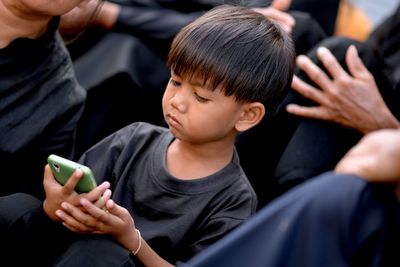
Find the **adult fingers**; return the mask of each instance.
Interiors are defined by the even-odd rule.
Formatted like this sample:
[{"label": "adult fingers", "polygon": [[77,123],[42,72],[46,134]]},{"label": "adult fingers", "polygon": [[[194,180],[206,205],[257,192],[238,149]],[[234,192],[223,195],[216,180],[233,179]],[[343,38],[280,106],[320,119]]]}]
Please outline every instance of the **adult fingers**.
[{"label": "adult fingers", "polygon": [[335,57],[326,47],[319,47],[317,50],[317,54],[318,58],[322,63],[334,80],[337,79],[345,79],[349,78],[349,74],[344,70]]},{"label": "adult fingers", "polygon": [[288,10],[290,6],[292,1],[290,0],[273,0],[271,6],[279,10],[284,11]]},{"label": "adult fingers", "polygon": [[332,81],[330,79],[324,71],[323,71],[307,57],[303,55],[301,55],[297,57],[296,62],[299,68],[306,73],[306,74],[313,82],[319,86],[321,90],[325,91],[329,91],[332,89],[333,85]]},{"label": "adult fingers", "polygon": [[355,46],[353,45],[352,45],[347,49],[346,54],[346,63],[352,76],[365,80],[366,79],[371,79],[372,75],[363,63],[361,59],[358,54],[358,52]]},{"label": "adult fingers", "polygon": [[322,91],[310,85],[310,84],[306,83],[300,79],[295,75],[293,78],[292,83],[292,89],[293,89],[305,97],[321,105],[329,105],[329,102],[327,98]]},{"label": "adult fingers", "polygon": [[286,31],[291,32],[293,28],[295,25],[295,19],[289,14],[274,8],[264,8],[262,12],[260,12],[270,19],[275,21],[281,25]]},{"label": "adult fingers", "polygon": [[327,110],[320,107],[308,107],[300,106],[296,104],[290,104],[286,106],[286,110],[290,113],[295,115],[312,119],[330,120],[331,116],[331,115]]}]

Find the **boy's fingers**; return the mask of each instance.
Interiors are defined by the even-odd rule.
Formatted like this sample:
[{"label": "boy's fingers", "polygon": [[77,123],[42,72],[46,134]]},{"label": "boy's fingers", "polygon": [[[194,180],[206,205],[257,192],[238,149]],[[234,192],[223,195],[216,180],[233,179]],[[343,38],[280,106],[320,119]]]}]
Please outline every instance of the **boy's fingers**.
[{"label": "boy's fingers", "polygon": [[111,197],[111,190],[107,189],[104,193],[94,204],[96,207],[100,208],[104,208],[106,203]]},{"label": "boy's fingers", "polygon": [[76,169],[69,179],[67,181],[63,187],[63,191],[68,194],[69,194],[74,191],[76,185],[82,177],[83,173],[80,169]]},{"label": "boy's fingers", "polygon": [[84,197],[93,203],[94,203],[99,200],[106,191],[106,190],[110,188],[110,183],[106,181],[99,185],[88,193],[82,195],[84,196]]}]

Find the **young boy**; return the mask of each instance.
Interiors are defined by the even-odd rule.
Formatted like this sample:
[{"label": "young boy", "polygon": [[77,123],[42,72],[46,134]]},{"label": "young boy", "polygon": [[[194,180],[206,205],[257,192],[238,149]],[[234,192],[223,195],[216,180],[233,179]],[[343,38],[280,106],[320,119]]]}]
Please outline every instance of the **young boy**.
[{"label": "young boy", "polygon": [[[170,129],[155,126],[145,123],[135,123],[120,130],[91,148],[81,158],[79,162],[91,168],[100,185],[90,193],[77,195],[73,190],[81,175],[78,170],[63,187],[57,183],[46,165],[44,183],[47,197],[43,205],[46,215],[80,235],[72,237],[71,233],[65,233],[67,250],[57,261],[58,266],[131,266],[143,264],[147,266],[170,266],[180,261],[185,261],[225,235],[253,214],[256,208],[256,196],[240,165],[234,142],[238,134],[257,125],[264,115],[271,115],[282,98],[293,74],[294,52],[292,41],[284,31],[261,15],[244,7],[221,6],[210,11],[180,31],[172,44],[168,60],[171,71],[171,78],[164,95],[162,103],[164,115]],[[28,203],[34,203],[25,195],[10,196],[21,211]],[[50,250],[61,243],[53,231],[46,228],[42,235],[52,241]],[[0,202],[0,217],[11,209],[3,198]],[[32,225],[27,222],[15,219],[16,215],[10,219],[23,225]],[[19,230],[27,240],[26,230]]]}]

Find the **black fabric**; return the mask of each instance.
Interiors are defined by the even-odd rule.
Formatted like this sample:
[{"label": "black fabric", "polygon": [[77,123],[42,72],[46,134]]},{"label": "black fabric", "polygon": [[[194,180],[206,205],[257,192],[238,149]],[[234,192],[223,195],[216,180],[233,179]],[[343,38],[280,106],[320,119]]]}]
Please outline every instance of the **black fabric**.
[{"label": "black fabric", "polygon": [[[109,134],[134,121],[145,121],[158,125],[163,125],[162,114],[159,103],[170,75],[164,61],[172,38],[179,29],[203,13],[203,8],[194,13],[190,10],[179,11],[170,9],[174,2],[178,3],[183,1],[140,1],[122,0],[117,2],[123,5],[122,12],[115,27],[111,32],[105,33],[97,29],[93,32],[89,31],[82,41],[68,46],[73,55],[78,79],[88,90],[87,106],[78,129],[77,155],[81,155],[89,147]],[[289,117],[283,105],[278,115],[271,121],[264,119],[261,126],[252,129],[239,138],[237,143],[242,165],[245,171],[255,188],[259,199],[259,207],[263,205],[276,195],[276,182],[269,178],[273,175],[274,168],[296,125],[291,123],[295,118]],[[325,32],[311,16],[301,12],[290,12],[296,18],[296,26],[293,33],[297,53],[303,53],[326,36]],[[240,4],[255,6],[267,6],[268,2],[246,1]],[[337,11],[329,9],[328,13]],[[292,100],[288,99],[284,103],[288,103]],[[258,155],[252,151],[259,151]]]},{"label": "black fabric", "polygon": [[313,19],[315,19],[322,28],[325,33],[329,36],[333,35],[335,29],[336,21],[337,16],[340,2],[339,0],[326,0],[322,1],[318,0],[292,0],[292,3],[290,7],[290,10],[298,11],[310,14]]},{"label": "black fabric", "polygon": [[[135,225],[149,245],[165,259],[173,263],[187,260],[230,232],[255,212],[257,203],[255,194],[239,165],[238,154],[235,152],[231,163],[216,173],[206,177],[193,180],[181,180],[169,175],[165,163],[167,149],[173,138],[168,129],[143,123],[135,123],[124,128],[104,140],[83,155],[81,162],[91,168],[99,183],[104,180],[111,180],[114,201],[128,209],[135,221]],[[24,194],[14,194],[0,198],[0,238],[3,246],[0,252],[0,256],[16,266],[25,266],[28,261],[30,265],[41,266],[51,266],[56,260],[56,266],[142,266],[129,251],[106,235],[80,235],[69,231],[59,223],[51,221],[42,210],[42,202],[32,196]],[[22,252],[28,249],[27,258],[14,258]]]},{"label": "black fabric", "polygon": [[0,197],[0,257],[2,266],[13,266],[17,267],[28,266],[52,266],[58,255],[67,248],[69,243],[73,241],[77,236],[72,234],[67,230],[61,224],[51,221],[43,211],[42,202],[33,196],[21,193],[17,193],[11,195]]},{"label": "black fabric", "polygon": [[68,248],[56,261],[52,266],[57,267],[85,266],[102,267],[110,267],[115,266],[126,267],[143,266],[134,263],[134,259],[131,258],[131,252],[126,249],[117,243],[110,237],[99,235],[94,235],[92,236],[83,238],[72,243]]},{"label": "black fabric", "polygon": [[0,176],[2,183],[0,190],[0,195],[16,192],[28,192],[42,198],[43,192],[41,188],[44,167],[48,154],[56,153],[66,157],[72,157],[73,152],[75,128],[83,110],[86,93],[76,80],[71,60],[62,40],[56,31],[58,24],[58,18],[54,18],[51,22],[48,32],[37,40],[27,39],[17,39],[8,46],[0,50],[0,165],[3,170]]},{"label": "black fabric", "polygon": [[85,153],[79,162],[90,167],[99,183],[104,180],[108,180],[112,183],[113,200],[128,209],[135,220],[135,224],[151,247],[165,259],[173,262],[186,260],[229,232],[256,211],[256,198],[253,190],[239,165],[239,161],[236,151],[232,162],[223,169],[214,174],[207,177],[188,181],[178,179],[170,175],[166,169],[165,162],[167,149],[173,137],[167,128],[153,126],[146,123],[135,123],[124,128],[100,142]]},{"label": "black fabric", "polygon": [[[332,170],[338,161],[343,157],[346,152],[360,140],[362,134],[352,129],[346,128],[331,122],[308,119],[300,119],[300,122],[296,129],[278,163],[273,177],[278,181],[279,187],[279,194],[309,178],[325,171]],[[382,95],[386,103],[396,117],[400,119],[400,114],[399,105],[400,99],[393,87],[389,77],[385,74],[383,61],[373,51],[369,45],[360,43],[351,39],[339,37],[331,37],[318,44],[318,46],[324,46],[331,50],[343,67],[347,70],[345,62],[345,53],[350,44],[355,44],[359,50],[359,54],[365,64],[374,77]],[[314,105],[293,92],[290,92],[293,96],[291,101],[304,105]],[[317,46],[306,54],[323,69],[324,68],[317,58],[316,53]],[[308,82],[312,83],[308,77],[301,71],[296,74],[302,79]]]},{"label": "black fabric", "polygon": [[192,259],[187,264],[179,265],[187,267],[214,266],[250,266],[254,267],[269,266],[292,267],[298,266],[317,267],[334,267],[363,266],[389,267],[399,266],[400,262],[396,251],[400,242],[399,227],[399,204],[391,187],[380,185],[373,185],[353,176],[326,173],[307,182],[288,192],[275,200],[261,210],[253,217],[236,229],[232,233]]},{"label": "black fabric", "polygon": [[83,152],[106,136],[135,121],[145,121],[162,126],[164,122],[161,107],[161,99],[170,76],[170,72],[164,61],[133,36],[119,33],[109,33],[89,51],[85,55],[75,59],[74,64],[78,81],[88,90],[85,109],[77,127],[76,140],[76,160],[80,157]]},{"label": "black fabric", "polygon": [[[399,88],[400,80],[400,51],[399,47],[400,37],[400,33],[399,29],[400,25],[400,4],[398,6],[391,16],[389,16],[379,25],[375,28],[366,41],[366,45],[372,48],[375,54],[383,60],[384,64],[383,68],[386,74],[390,79],[394,88]],[[396,91],[397,94],[400,94],[400,92]]]}]

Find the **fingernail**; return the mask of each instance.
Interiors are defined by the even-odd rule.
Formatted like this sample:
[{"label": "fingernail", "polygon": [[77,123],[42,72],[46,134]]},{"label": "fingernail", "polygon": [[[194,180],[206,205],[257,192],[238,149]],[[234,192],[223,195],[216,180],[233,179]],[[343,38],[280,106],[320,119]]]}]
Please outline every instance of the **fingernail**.
[{"label": "fingernail", "polygon": [[320,46],[322,47],[318,47],[317,52],[319,54],[324,54],[329,53],[329,51],[326,47]]},{"label": "fingernail", "polygon": [[83,198],[80,200],[80,203],[83,205],[87,205],[89,202],[87,199]]},{"label": "fingernail", "polygon": [[62,208],[67,209],[68,209],[69,206],[68,205],[66,202],[63,202],[61,205]]},{"label": "fingernail", "polygon": [[351,45],[350,47],[354,52],[354,56],[355,58],[359,58],[358,50],[357,49],[355,45]]},{"label": "fingernail", "polygon": [[75,171],[77,175],[82,175],[83,174],[82,170],[78,167]]},{"label": "fingernail", "polygon": [[296,58],[298,64],[300,64],[304,63],[307,59],[307,57],[303,55],[301,55],[297,56],[297,60]]}]

